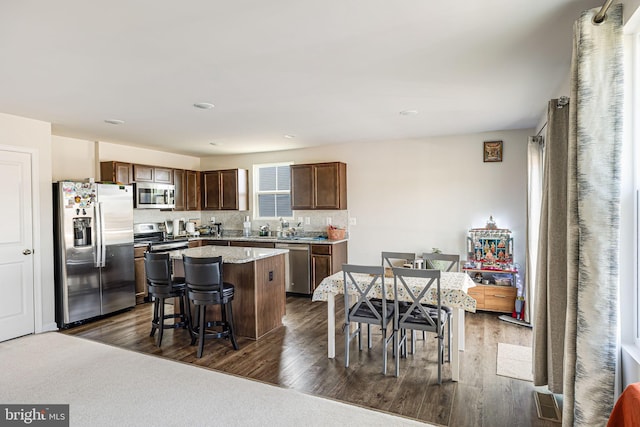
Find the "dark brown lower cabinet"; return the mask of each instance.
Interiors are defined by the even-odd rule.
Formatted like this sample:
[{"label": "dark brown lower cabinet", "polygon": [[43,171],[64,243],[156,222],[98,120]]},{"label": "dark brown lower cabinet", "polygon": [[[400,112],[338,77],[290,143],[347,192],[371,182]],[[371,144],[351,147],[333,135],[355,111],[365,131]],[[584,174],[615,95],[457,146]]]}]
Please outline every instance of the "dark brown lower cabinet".
[{"label": "dark brown lower cabinet", "polygon": [[347,263],[347,241],[334,244],[311,244],[311,280],[312,288],[312,293],[324,278],[341,270],[344,263]]},{"label": "dark brown lower cabinet", "polygon": [[144,254],[147,248],[146,247],[138,247],[134,248],[134,264],[135,284],[136,300],[136,304],[140,304],[145,302],[148,296],[148,292],[146,280],[146,276],[144,262]]}]

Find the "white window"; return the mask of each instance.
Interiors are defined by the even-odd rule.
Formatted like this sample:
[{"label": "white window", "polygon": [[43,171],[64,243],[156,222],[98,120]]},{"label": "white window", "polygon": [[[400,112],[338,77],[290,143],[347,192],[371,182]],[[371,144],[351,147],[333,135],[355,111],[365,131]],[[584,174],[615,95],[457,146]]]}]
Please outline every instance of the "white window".
[{"label": "white window", "polygon": [[[634,247],[624,246],[620,248],[625,251],[620,254],[621,261],[620,294],[620,330],[623,344],[630,344],[634,342],[636,349],[640,351],[640,128],[637,124],[640,119],[640,94],[637,89],[640,85],[640,26],[632,24],[631,19],[626,29],[625,50],[625,77],[625,138],[622,155],[623,170],[630,163],[630,173],[626,175],[631,182],[628,186],[625,179],[622,187],[623,195],[632,190],[634,201],[633,205],[625,209],[624,199],[622,198],[621,225],[626,223],[624,215],[634,215],[635,238],[633,243]],[[631,280],[630,275],[625,275],[624,261],[629,258],[627,252],[632,252],[635,280]],[[621,241],[624,245],[630,230],[621,227]]]},{"label": "white window", "polygon": [[626,326],[623,320],[627,318],[625,311],[632,310],[631,315],[633,322],[633,335],[636,347],[640,349],[640,156],[640,130],[637,126],[637,121],[640,116],[640,111],[638,103],[640,99],[637,89],[640,82],[640,34],[637,28],[627,40],[631,40],[631,49],[626,49],[627,73],[632,76],[627,81],[627,89],[631,89],[631,96],[626,101],[626,109],[625,126],[631,134],[634,160],[632,169],[633,187],[635,195],[635,243],[635,277],[633,293],[634,304],[629,304],[624,302],[630,292],[621,282],[621,299],[622,333],[623,339],[630,333],[624,329],[632,325]]},{"label": "white window", "polygon": [[292,218],[291,199],[290,163],[280,163],[278,164],[270,164],[254,165],[253,169],[254,183],[254,205],[256,208],[254,215],[254,219],[269,219]]}]

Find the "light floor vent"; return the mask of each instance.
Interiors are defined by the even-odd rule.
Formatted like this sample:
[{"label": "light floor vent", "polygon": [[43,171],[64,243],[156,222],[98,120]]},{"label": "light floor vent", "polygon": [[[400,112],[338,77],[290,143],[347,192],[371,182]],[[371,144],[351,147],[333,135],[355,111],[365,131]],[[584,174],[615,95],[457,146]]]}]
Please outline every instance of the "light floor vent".
[{"label": "light floor vent", "polygon": [[534,390],[535,399],[538,416],[541,419],[547,420],[559,423],[561,422],[561,413],[554,395],[549,393],[542,393]]}]

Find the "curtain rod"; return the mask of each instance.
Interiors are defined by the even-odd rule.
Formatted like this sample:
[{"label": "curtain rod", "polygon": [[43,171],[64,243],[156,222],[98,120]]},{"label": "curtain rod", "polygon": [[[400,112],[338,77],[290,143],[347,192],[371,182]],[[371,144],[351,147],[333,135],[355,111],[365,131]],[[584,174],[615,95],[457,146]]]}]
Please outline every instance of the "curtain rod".
[{"label": "curtain rod", "polygon": [[[556,101],[556,108],[561,109],[570,103],[569,102],[570,98],[566,96],[560,96]],[[537,133],[535,136],[540,136],[541,132],[544,130],[548,123],[548,121],[545,121],[545,122],[541,128]]]},{"label": "curtain rod", "polygon": [[607,0],[603,5],[598,13],[594,16],[593,21],[594,23],[599,24],[603,22],[606,16],[606,13],[609,8],[613,2],[613,0]]},{"label": "curtain rod", "polygon": [[540,136],[541,132],[546,128],[548,122],[545,122],[543,126],[541,128],[537,133],[535,136]]}]

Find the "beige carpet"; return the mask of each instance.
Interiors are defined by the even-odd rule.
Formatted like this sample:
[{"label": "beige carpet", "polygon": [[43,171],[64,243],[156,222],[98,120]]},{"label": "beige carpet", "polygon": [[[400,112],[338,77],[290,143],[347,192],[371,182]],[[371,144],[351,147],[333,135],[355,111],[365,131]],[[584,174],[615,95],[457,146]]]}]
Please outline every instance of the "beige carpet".
[{"label": "beige carpet", "polygon": [[0,343],[0,403],[5,404],[70,404],[70,426],[89,426],[319,426],[347,425],[352,426],[423,426],[427,424],[367,409],[197,367],[57,333],[48,333],[28,336]]},{"label": "beige carpet", "polygon": [[497,375],[504,376],[527,381],[533,381],[532,366],[532,348],[523,346],[502,343],[498,343],[497,360]]}]

